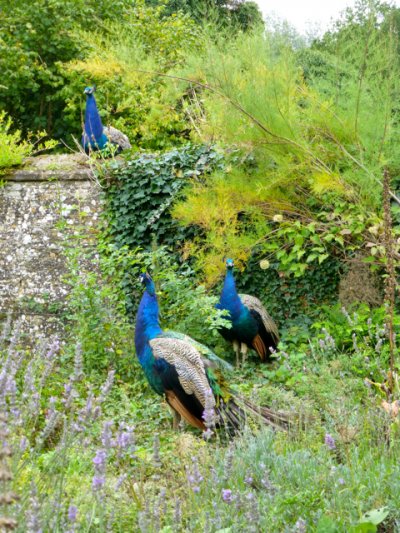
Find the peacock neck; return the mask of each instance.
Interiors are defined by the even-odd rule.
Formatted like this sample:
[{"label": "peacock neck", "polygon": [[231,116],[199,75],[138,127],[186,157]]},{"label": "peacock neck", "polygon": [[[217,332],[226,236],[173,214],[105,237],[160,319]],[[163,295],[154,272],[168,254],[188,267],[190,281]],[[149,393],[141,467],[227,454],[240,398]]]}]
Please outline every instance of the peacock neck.
[{"label": "peacock neck", "polygon": [[235,281],[232,269],[228,269],[226,274],[222,291],[220,301],[222,308],[229,310],[231,315],[231,319],[234,320],[239,317],[243,307],[242,303],[237,292]]},{"label": "peacock neck", "polygon": [[137,315],[135,330],[135,342],[136,352],[139,359],[143,359],[146,354],[151,354],[151,351],[147,350],[146,349],[150,340],[154,338],[162,332],[159,322],[159,308],[155,292],[151,288],[145,290],[140,303]]},{"label": "peacock neck", "polygon": [[89,94],[87,97],[85,115],[85,131],[91,141],[94,137],[94,140],[99,141],[103,134],[103,125],[98,111],[96,102],[95,98],[93,94]]}]

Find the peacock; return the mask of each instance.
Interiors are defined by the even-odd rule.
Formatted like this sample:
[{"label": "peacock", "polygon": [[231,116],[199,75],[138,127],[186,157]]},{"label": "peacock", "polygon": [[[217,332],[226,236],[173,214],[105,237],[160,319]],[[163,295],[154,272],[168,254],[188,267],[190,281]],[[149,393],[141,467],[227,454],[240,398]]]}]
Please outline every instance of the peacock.
[{"label": "peacock", "polygon": [[84,149],[88,154],[90,151],[103,150],[109,143],[117,147],[117,152],[131,148],[131,145],[127,136],[115,128],[110,126],[104,128],[98,110],[94,94],[96,87],[92,86],[93,87],[86,87],[84,91],[86,95],[86,104],[84,128],[81,142]]},{"label": "peacock", "polygon": [[223,327],[219,329],[220,334],[227,340],[232,342],[236,357],[236,364],[239,365],[239,353],[242,353],[242,363],[246,360],[248,348],[256,350],[262,362],[270,360],[271,351],[276,350],[279,339],[279,335],[277,326],[264,307],[261,301],[256,297],[244,294],[238,294],[233,273],[234,263],[233,259],[227,259],[226,264],[227,270],[219,302],[215,305],[217,309],[224,310],[229,313],[228,320],[231,320],[232,328],[226,328]]},{"label": "peacock", "polygon": [[288,417],[284,414],[276,413],[267,407],[258,407],[247,400],[233,393],[227,383],[222,371],[230,367],[229,363],[220,359],[206,346],[183,334],[172,331],[162,331],[159,321],[159,308],[153,280],[148,273],[142,273],[139,279],[146,287],[138,308],[135,330],[135,346],[137,356],[152,389],[158,394],[165,397],[174,414],[174,428],[178,428],[181,418],[191,425],[204,431],[208,426],[205,411],[212,411],[215,416],[212,424],[218,427],[223,426],[234,432],[245,424],[246,416],[250,414],[260,418],[262,422],[276,428],[286,429],[288,425]]}]

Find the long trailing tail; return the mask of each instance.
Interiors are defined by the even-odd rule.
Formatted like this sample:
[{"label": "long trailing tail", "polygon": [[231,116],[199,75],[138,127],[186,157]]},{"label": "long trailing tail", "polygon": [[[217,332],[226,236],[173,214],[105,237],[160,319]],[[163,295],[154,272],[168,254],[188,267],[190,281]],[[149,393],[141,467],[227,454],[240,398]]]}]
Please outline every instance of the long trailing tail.
[{"label": "long trailing tail", "polygon": [[276,411],[264,406],[258,406],[240,396],[236,395],[230,397],[226,403],[221,400],[216,410],[219,418],[226,427],[230,430],[238,431],[244,427],[249,417],[253,419],[258,420],[264,425],[268,425],[276,430],[282,430],[287,431],[290,427],[296,423],[292,414]]}]

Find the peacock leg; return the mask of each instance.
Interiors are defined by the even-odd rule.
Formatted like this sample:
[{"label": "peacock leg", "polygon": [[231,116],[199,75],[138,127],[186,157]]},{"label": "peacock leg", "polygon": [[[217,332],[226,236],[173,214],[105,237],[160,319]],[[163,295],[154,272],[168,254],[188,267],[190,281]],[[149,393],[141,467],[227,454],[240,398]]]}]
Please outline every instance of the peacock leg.
[{"label": "peacock leg", "polygon": [[242,356],[242,364],[244,364],[246,362],[248,349],[247,345],[245,343],[241,343],[241,351],[240,349]]},{"label": "peacock leg", "polygon": [[181,420],[181,416],[177,411],[173,410],[173,430],[179,431],[179,427]]},{"label": "peacock leg", "polygon": [[233,347],[236,357],[236,366],[239,367],[240,365],[239,355],[240,351],[240,345],[238,341],[236,340],[234,340],[233,343]]}]

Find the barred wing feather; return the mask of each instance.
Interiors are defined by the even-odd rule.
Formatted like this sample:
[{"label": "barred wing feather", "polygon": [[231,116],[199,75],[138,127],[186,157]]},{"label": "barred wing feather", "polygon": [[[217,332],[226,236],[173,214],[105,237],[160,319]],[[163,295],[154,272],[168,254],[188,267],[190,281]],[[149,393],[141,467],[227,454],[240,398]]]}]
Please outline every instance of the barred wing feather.
[{"label": "barred wing feather", "polygon": [[178,332],[172,331],[166,331],[159,335],[158,338],[168,338],[179,339],[186,342],[191,345],[198,350],[203,357],[203,361],[206,366],[210,365],[215,366],[224,371],[230,372],[234,370],[231,364],[219,357],[209,348],[205,345],[184,334]]},{"label": "barred wing feather", "polygon": [[118,145],[122,150],[130,149],[131,145],[127,136],[117,129],[111,126],[105,126],[103,131],[111,143]]},{"label": "barred wing feather", "polygon": [[260,300],[256,297],[245,294],[238,294],[243,304],[250,310],[252,310],[259,314],[264,325],[266,329],[271,335],[277,344],[279,341],[279,333],[276,325],[273,319],[268,313]]},{"label": "barred wing feather", "polygon": [[[186,394],[190,395],[194,395],[204,408],[206,396],[210,389],[210,385],[208,381],[202,356],[196,348],[190,342],[176,338],[170,338],[163,336],[159,336],[149,341],[151,347],[155,358],[162,358],[175,367],[178,376],[179,382]],[[213,401],[213,408],[215,405],[215,401],[212,395]]]}]

